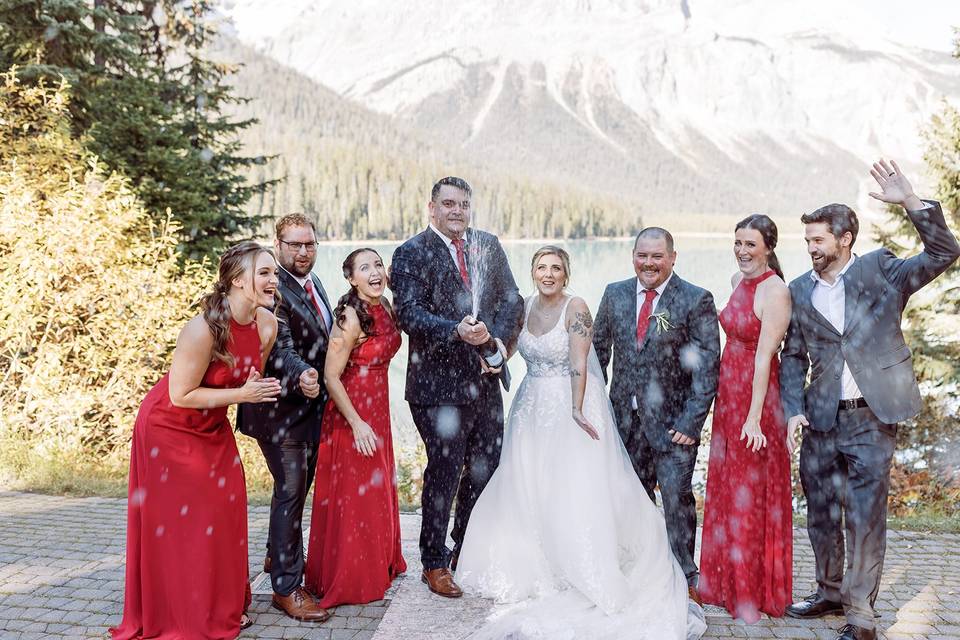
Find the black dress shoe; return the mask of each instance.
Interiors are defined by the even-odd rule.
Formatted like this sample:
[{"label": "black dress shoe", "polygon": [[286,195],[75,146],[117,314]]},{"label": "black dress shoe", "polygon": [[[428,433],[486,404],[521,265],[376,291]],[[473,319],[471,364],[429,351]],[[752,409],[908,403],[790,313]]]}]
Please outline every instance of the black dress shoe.
[{"label": "black dress shoe", "polygon": [[794,603],[786,607],[785,614],[790,617],[801,619],[806,619],[819,618],[828,615],[838,615],[843,614],[843,607],[841,603],[824,599],[817,594],[813,594],[805,598],[802,602]]},{"label": "black dress shoe", "polygon": [[839,634],[835,640],[876,640],[877,636],[875,629],[867,629],[851,624],[847,624],[839,630]]}]

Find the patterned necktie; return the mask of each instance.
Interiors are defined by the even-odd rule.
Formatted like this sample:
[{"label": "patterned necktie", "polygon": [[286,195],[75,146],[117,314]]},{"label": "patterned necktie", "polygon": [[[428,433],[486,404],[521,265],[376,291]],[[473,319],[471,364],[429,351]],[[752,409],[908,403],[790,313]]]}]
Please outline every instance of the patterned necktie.
[{"label": "patterned necktie", "polygon": [[308,276],[304,285],[308,298],[312,301],[317,311],[322,319],[327,330],[329,332],[331,325],[330,319],[318,297],[311,277]]},{"label": "patterned necktie", "polygon": [[456,250],[456,257],[458,269],[462,280],[465,286],[469,290],[471,287],[469,273],[468,274],[465,258],[465,241],[461,238],[456,238],[451,240]]},{"label": "patterned necktie", "polygon": [[638,349],[642,347],[644,342],[653,308],[653,302],[657,294],[656,289],[646,289],[644,292],[645,297],[640,309],[637,321],[637,345]]}]

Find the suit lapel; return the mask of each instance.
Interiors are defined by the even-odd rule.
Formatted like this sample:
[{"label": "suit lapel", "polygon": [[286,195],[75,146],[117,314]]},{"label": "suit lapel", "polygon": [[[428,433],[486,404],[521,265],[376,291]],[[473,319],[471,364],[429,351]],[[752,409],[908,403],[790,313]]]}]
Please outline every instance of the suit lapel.
[{"label": "suit lapel", "polygon": [[301,305],[306,307],[316,323],[322,327],[324,333],[326,333],[326,328],[322,318],[312,301],[308,297],[304,288],[287,270],[281,268],[281,279],[283,284],[290,293],[299,301]]},{"label": "suit lapel", "polygon": [[812,302],[812,295],[816,285],[816,281],[808,275],[802,282],[801,301],[804,302],[809,316],[831,332],[839,336],[840,333],[829,320],[818,311]]},{"label": "suit lapel", "polygon": [[[319,295],[321,299],[321,303],[327,311],[332,322],[333,318],[333,309],[331,306],[324,288],[320,280],[315,274],[311,273],[310,277],[314,285],[314,289]],[[329,333],[325,320],[317,314],[318,319],[324,331],[324,333],[329,334]],[[310,304],[311,308],[315,310],[314,304]]]},{"label": "suit lapel", "polygon": [[428,228],[425,232],[431,247],[436,257],[435,262],[440,269],[446,272],[446,278],[454,278],[456,282],[462,290],[468,291],[460,275],[459,270],[452,257],[449,248],[444,240],[432,229]]},{"label": "suit lapel", "polygon": [[[678,275],[674,273],[665,288],[654,310],[654,314],[657,315],[667,312],[667,316],[673,316],[670,312],[672,303],[679,291],[681,280]],[[642,353],[650,343],[657,339],[659,333],[656,328],[657,323],[655,318],[652,318],[647,328],[645,338],[643,344],[639,347],[639,352]],[[634,304],[639,303],[639,297],[637,297]]]},{"label": "suit lapel", "polygon": [[845,302],[844,315],[844,325],[843,334],[846,335],[856,325],[861,315],[856,313],[859,300],[862,290],[862,282],[861,271],[862,261],[856,258],[854,262],[843,276]]}]

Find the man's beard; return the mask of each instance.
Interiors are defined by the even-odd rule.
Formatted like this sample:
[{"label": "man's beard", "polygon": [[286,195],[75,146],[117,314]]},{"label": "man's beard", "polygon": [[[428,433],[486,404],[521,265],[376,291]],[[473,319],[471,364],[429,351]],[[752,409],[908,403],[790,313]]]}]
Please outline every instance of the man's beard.
[{"label": "man's beard", "polygon": [[296,261],[289,261],[291,262],[282,265],[286,270],[297,277],[304,278],[310,274],[314,265],[315,261],[310,261],[307,266],[301,266],[296,263]]},{"label": "man's beard", "polygon": [[[812,262],[812,266],[814,271],[819,274],[826,270],[831,265],[839,259],[839,253],[832,253],[820,252],[820,254],[824,259],[818,263],[816,262]],[[811,256],[812,259],[815,256]]]}]

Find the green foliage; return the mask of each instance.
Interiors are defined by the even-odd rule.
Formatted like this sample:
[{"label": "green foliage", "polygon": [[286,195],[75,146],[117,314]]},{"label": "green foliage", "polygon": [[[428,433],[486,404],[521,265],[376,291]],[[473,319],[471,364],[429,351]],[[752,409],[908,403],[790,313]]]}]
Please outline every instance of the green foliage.
[{"label": "green foliage", "polygon": [[20,84],[15,69],[0,76],[0,229],[0,295],[6,301],[0,310],[0,465],[24,480],[40,470],[58,468],[66,475],[100,472],[108,476],[122,474],[127,462],[129,437],[139,402],[166,368],[175,338],[207,280],[203,266],[192,262],[181,268],[176,249],[177,222],[153,223],[122,176],[107,172],[70,134],[69,101],[64,87]]},{"label": "green foliage", "polygon": [[[208,24],[210,8],[204,0],[131,1],[127,0],[0,0],[0,69],[19,64],[20,80],[35,85],[42,80],[54,85],[63,77],[71,85],[71,124],[88,150],[93,151],[109,168],[125,174],[156,224],[163,225],[169,214],[176,220],[180,254],[185,258],[212,257],[234,241],[252,236],[261,221],[245,212],[247,200],[269,187],[269,182],[247,185],[248,168],[267,160],[241,156],[237,134],[253,123],[248,120],[233,121],[222,114],[224,106],[236,100],[225,80],[235,69],[206,60],[201,53],[211,30]],[[170,62],[178,56],[187,60],[184,64]]]}]

